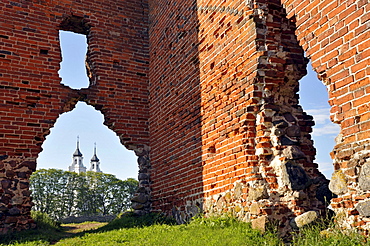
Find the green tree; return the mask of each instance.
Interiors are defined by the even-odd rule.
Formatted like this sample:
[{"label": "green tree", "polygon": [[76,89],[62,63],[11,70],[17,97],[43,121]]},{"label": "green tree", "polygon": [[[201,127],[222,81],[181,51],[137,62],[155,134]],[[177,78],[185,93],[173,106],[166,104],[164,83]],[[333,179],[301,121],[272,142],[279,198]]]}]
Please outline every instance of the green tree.
[{"label": "green tree", "polygon": [[41,169],[32,174],[30,180],[30,187],[32,194],[34,205],[33,210],[40,211],[48,214],[53,218],[58,220],[72,215],[80,216],[118,214],[130,208],[130,200],[138,186],[138,181],[131,178],[123,181],[110,174],[92,172],[88,172],[79,174],[55,169]]},{"label": "green tree", "polygon": [[36,211],[40,211],[48,214],[52,216],[53,218],[58,219],[63,216],[64,206],[65,201],[63,199],[65,191],[66,181],[64,171],[55,169],[42,169],[35,172],[30,178],[30,188],[33,192],[33,196],[34,208]]}]

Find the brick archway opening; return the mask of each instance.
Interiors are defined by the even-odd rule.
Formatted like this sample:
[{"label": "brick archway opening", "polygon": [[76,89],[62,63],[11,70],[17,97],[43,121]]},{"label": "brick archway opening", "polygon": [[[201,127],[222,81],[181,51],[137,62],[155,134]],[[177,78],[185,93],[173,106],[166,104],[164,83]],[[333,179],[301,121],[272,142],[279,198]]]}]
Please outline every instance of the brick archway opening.
[{"label": "brick archway opening", "polygon": [[[112,174],[123,181],[131,178],[138,179],[138,173],[137,158],[134,152],[126,149],[121,143],[119,138],[114,132],[103,125],[104,120],[104,116],[92,107],[83,102],[79,102],[72,111],[60,115],[50,133],[46,138],[42,146],[43,150],[39,155],[37,162],[37,169],[57,169],[65,171],[81,172],[94,171],[101,171],[105,174]],[[101,215],[106,216],[108,211],[117,211],[115,206],[109,208],[109,199],[105,200],[105,196],[110,197],[113,194],[108,190],[98,193],[105,193],[105,195],[97,197],[97,208],[102,208],[98,214],[87,214],[88,210],[83,209],[87,207],[95,206],[93,200],[88,202],[82,206],[78,199],[78,183],[68,189],[74,189],[74,193],[68,195],[75,205],[61,202],[60,207],[70,207],[71,208],[57,211],[50,210],[44,203],[43,193],[37,192],[38,196],[35,198],[32,193],[31,196],[35,205],[34,210],[45,212],[59,220],[72,216]],[[69,185],[69,181],[74,182],[75,176],[67,174],[62,175],[59,171],[55,171],[57,175],[54,181],[58,183],[66,182],[65,177],[68,181],[65,186]],[[60,193],[56,193],[53,189],[45,191],[51,195],[51,202],[58,202],[57,197],[65,196],[67,191],[60,190]],[[82,165],[77,171],[72,163],[77,160],[82,160]],[[90,161],[96,155],[98,159],[99,170],[96,170],[92,167],[97,163]],[[90,182],[88,177],[94,177],[94,174],[87,174],[86,179],[84,177],[83,182]],[[82,157],[74,157],[74,153],[78,149]],[[127,201],[126,205],[121,208],[131,207],[131,202]],[[78,147],[76,145],[76,136],[79,135]],[[107,207],[102,206],[103,201],[108,203]],[[42,171],[50,174],[54,170]],[[97,143],[96,153],[94,147],[94,142]],[[51,180],[52,176],[47,176],[47,180]],[[32,183],[31,188],[38,186]]]},{"label": "brick archway opening", "polygon": [[[121,144],[117,135],[111,130],[103,124],[104,120],[104,116],[92,107],[83,102],[78,102],[73,110],[60,115],[50,133],[46,138],[42,146],[43,150],[40,153],[37,160],[37,169],[44,168],[54,168],[67,170],[72,161],[72,155],[76,148],[76,136],[80,137],[80,149],[84,157],[84,165],[89,169],[89,163],[94,151],[94,143],[97,143],[97,154],[101,162],[100,167],[103,172],[113,174],[122,179],[130,177],[137,179],[138,168],[136,161],[137,157],[133,151],[129,150]],[[133,169],[128,172],[125,169]]]}]

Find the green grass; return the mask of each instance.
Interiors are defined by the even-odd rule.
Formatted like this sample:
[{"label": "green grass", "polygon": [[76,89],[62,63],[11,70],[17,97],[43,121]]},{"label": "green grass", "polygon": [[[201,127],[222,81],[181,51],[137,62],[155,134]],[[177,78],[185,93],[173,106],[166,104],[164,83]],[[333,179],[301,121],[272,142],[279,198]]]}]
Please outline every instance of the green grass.
[{"label": "green grass", "polygon": [[[185,225],[176,225],[173,220],[164,217],[157,214],[151,214],[141,217],[137,217],[129,213],[98,229],[75,234],[71,237],[62,239],[64,233],[59,226],[49,222],[49,226],[45,226],[43,230],[34,230],[33,233],[27,234],[18,233],[14,239],[3,245],[49,245],[58,241],[55,245],[81,246],[86,245],[91,245],[95,246],[102,245],[144,245],[173,246],[178,245],[185,246],[189,245],[193,246],[246,245],[251,245],[255,246],[264,245],[268,246],[273,245],[279,246],[284,245],[283,242],[277,235],[276,229],[270,229],[264,233],[252,229],[249,223],[240,222],[233,218],[227,217],[197,218]],[[336,245],[334,246],[369,245],[365,240],[365,238],[356,233],[343,233],[337,230],[333,230],[325,235],[320,232],[327,228],[327,223],[321,222],[306,227],[293,235],[291,245],[304,246],[308,245],[317,246]],[[43,222],[48,219],[43,218]],[[49,232],[45,235],[45,230]]]},{"label": "green grass", "polygon": [[[250,229],[250,224],[239,222],[232,218],[221,217],[210,219],[198,219],[186,225],[172,225],[167,221],[163,224],[153,224],[149,226],[144,226],[140,223],[139,227],[132,227],[131,222],[126,224],[127,217],[122,220],[118,220],[114,223],[124,225],[120,229],[105,231],[108,227],[98,229],[96,233],[88,233],[79,237],[62,240],[55,245],[79,245],[77,246],[88,245],[159,245],[163,246],[182,245],[216,246],[221,245],[279,245],[280,241],[274,233],[266,233],[262,235],[259,231]],[[149,224],[153,221],[146,220]]]},{"label": "green grass", "polygon": [[312,225],[308,225],[300,230],[300,231],[294,234],[293,241],[293,245],[306,246],[314,246],[318,245],[323,246],[341,246],[364,245],[370,245],[370,240],[368,243],[366,238],[359,233],[354,230],[352,231],[341,231],[337,229],[328,229],[328,228],[333,228],[335,227],[334,223],[329,223],[329,224],[324,221],[319,221]]}]

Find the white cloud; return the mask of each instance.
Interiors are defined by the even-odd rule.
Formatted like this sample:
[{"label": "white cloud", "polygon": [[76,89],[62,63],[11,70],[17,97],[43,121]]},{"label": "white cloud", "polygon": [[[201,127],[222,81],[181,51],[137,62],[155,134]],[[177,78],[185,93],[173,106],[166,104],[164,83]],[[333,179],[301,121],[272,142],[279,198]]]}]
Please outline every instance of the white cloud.
[{"label": "white cloud", "polygon": [[335,135],[339,134],[340,127],[336,124],[331,122],[330,117],[330,107],[327,107],[323,108],[309,109],[305,110],[307,114],[311,115],[314,117],[315,125],[313,128],[313,133],[311,134],[315,137],[316,136],[331,135]]},{"label": "white cloud", "polygon": [[332,135],[338,135],[340,131],[340,129],[339,125],[332,123],[328,122],[330,123],[318,125],[317,126],[313,128],[313,132],[312,135],[315,136]]},{"label": "white cloud", "polygon": [[309,109],[305,110],[307,114],[312,115],[314,118],[314,120],[317,125],[320,124],[324,124],[328,122],[328,121],[331,122],[330,119],[330,108],[321,108],[319,109]]}]

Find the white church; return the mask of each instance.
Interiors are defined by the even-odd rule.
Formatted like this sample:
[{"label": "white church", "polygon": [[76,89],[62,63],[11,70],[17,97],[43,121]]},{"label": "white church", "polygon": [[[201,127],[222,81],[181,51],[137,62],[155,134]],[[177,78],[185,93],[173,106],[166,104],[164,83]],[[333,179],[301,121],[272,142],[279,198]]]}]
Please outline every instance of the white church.
[{"label": "white church", "polygon": [[[83,165],[83,156],[79,149],[79,138],[77,138],[77,147],[73,155],[73,161],[71,165],[71,166],[68,167],[68,170],[71,172],[81,173],[86,172],[87,168]],[[94,154],[90,161],[90,167],[88,171],[99,172],[99,173],[103,172],[100,170],[100,162],[96,154],[96,145],[95,143],[94,150]]]}]

